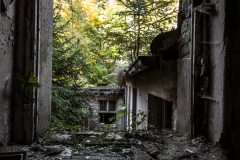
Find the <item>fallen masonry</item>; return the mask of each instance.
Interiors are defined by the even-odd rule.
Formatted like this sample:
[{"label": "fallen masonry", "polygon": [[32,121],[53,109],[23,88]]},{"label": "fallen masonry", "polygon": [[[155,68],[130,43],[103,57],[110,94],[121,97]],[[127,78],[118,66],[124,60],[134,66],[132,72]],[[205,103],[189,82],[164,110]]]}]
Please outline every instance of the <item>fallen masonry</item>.
[{"label": "fallen masonry", "polygon": [[207,144],[205,139],[200,137],[191,140],[188,136],[179,135],[178,133],[168,130],[162,130],[161,132],[139,131],[135,133],[107,131],[86,131],[82,132],[66,131],[59,131],[55,130],[47,133],[43,138],[39,139],[38,143],[28,146],[18,146],[14,145],[0,148],[0,153],[13,152],[18,152],[23,151],[27,153],[27,159],[32,160],[80,160],[149,160],[153,159],[166,160],[185,160],[192,159],[207,160],[212,159],[223,160],[227,159],[226,154],[220,147]]}]

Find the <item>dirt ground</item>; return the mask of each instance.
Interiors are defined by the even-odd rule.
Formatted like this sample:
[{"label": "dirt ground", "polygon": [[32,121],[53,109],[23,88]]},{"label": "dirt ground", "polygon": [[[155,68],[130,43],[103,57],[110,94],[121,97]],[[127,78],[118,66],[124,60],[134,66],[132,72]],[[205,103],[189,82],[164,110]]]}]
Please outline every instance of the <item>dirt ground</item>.
[{"label": "dirt ground", "polygon": [[17,146],[15,145],[7,147],[1,147],[0,152],[13,151],[26,151],[27,155],[27,159],[32,160],[104,160],[148,160],[152,159],[165,160],[187,160],[191,159],[202,160],[226,160],[226,153],[221,148],[216,145],[215,146],[208,144],[204,138],[199,137],[191,140],[188,136],[184,136],[172,131],[166,130],[159,132],[144,131],[136,133],[106,131],[86,131],[82,132],[64,131],[56,131],[56,130],[47,133],[43,138],[39,139],[38,143],[28,146]]}]

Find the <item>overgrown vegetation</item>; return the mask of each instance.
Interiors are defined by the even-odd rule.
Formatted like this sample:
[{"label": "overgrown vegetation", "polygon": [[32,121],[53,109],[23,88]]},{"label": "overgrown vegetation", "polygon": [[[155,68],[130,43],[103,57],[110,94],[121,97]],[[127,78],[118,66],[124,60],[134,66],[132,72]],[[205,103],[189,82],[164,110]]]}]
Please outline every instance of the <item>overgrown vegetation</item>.
[{"label": "overgrown vegetation", "polygon": [[53,89],[52,100],[53,126],[58,128],[75,127],[83,126],[91,114],[89,107],[83,95],[79,93],[79,89],[85,89],[96,86],[103,86],[111,84],[117,85],[117,81],[116,74],[126,66],[131,63],[140,55],[149,54],[149,44],[154,37],[161,32],[173,29],[176,25],[176,6],[177,4],[175,0],[158,0],[154,1],[150,0],[54,0],[54,18],[53,63]]}]

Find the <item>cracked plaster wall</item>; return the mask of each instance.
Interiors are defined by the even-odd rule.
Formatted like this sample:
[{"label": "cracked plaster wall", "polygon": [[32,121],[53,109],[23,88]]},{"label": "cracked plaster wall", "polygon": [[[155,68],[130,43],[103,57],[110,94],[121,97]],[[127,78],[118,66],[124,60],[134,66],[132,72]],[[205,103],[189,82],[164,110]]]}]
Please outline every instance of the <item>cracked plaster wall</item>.
[{"label": "cracked plaster wall", "polygon": [[11,94],[12,90],[13,70],[13,60],[14,44],[15,22],[15,1],[11,0],[1,0],[0,15],[0,144],[4,144],[4,145],[9,141],[10,135],[10,116]]}]

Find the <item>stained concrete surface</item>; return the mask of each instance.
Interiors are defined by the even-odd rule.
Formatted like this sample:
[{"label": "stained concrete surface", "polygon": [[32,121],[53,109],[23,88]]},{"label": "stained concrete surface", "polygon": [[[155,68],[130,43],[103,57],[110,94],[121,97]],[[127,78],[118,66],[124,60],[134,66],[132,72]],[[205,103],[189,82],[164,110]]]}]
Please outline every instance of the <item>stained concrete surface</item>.
[{"label": "stained concrete surface", "polygon": [[177,64],[177,125],[176,127],[178,132],[182,133],[186,133],[190,134],[191,132],[191,79],[191,58],[190,54],[191,48],[190,44],[191,40],[191,36],[190,31],[191,31],[190,24],[191,24],[189,16],[190,16],[190,10],[189,5],[190,5],[189,1],[181,1],[180,6],[179,16],[178,18],[181,35],[179,41],[179,58]]},{"label": "stained concrete surface", "polygon": [[41,17],[40,22],[40,33],[39,31],[40,37],[40,49],[38,67],[39,67],[38,72],[39,82],[41,86],[38,90],[38,104],[37,129],[37,134],[43,134],[47,129],[50,124],[51,108],[51,101],[52,79],[52,34],[53,24],[52,20],[53,10],[53,1],[45,0],[41,0],[39,5],[40,9],[39,17],[40,16]]},{"label": "stained concrete surface", "polygon": [[177,131],[183,133],[191,133],[191,127],[190,129],[191,123],[191,109],[190,90],[190,67],[189,69],[190,63],[190,59],[188,58],[184,58],[186,59],[180,60],[178,62],[178,76],[177,87],[178,85],[177,92]]},{"label": "stained concrete surface", "polygon": [[214,146],[206,143],[205,139],[200,137],[191,140],[186,136],[181,135],[169,130],[164,130],[160,132],[153,132],[147,131],[135,133],[122,132],[98,131],[70,132],[72,131],[54,131],[50,132],[36,144],[28,146],[12,146],[0,148],[0,152],[9,151],[16,151],[23,150],[27,152],[28,158],[30,160],[61,160],[65,159],[78,160],[76,159],[83,160],[91,159],[98,160],[148,160],[152,159],[167,160],[193,159],[206,160],[212,159],[223,160],[227,159],[224,152],[217,146]]},{"label": "stained concrete surface", "polygon": [[[46,130],[50,122],[51,107],[51,71],[52,41],[52,22],[53,2],[46,0],[39,1],[40,6],[37,7],[37,1],[25,0],[1,0],[0,3],[0,145],[6,145],[11,141],[22,143],[32,143],[35,136],[35,130],[37,129],[39,134]],[[38,78],[41,85],[38,95],[35,95],[35,91],[32,87],[28,87],[26,90],[20,89],[23,83],[18,80],[20,77],[28,78],[32,73]],[[35,101],[38,97],[38,107],[35,106]],[[39,18],[39,26],[37,26],[38,16]],[[39,9],[39,17],[38,14],[37,8]],[[38,54],[38,47],[40,52]]]},{"label": "stained concrete surface", "polygon": [[9,0],[5,0],[2,7],[0,8],[5,8],[7,10],[2,10],[0,9],[0,144],[5,144],[9,141],[10,133],[10,113],[11,97],[12,93],[11,92],[13,76],[13,61],[14,43],[15,37],[14,39],[15,29],[15,15],[14,17],[15,9],[15,1]]},{"label": "stained concrete surface", "polygon": [[210,67],[208,68],[210,72],[210,89],[209,94],[210,100],[208,100],[209,104],[209,105],[208,134],[210,140],[215,143],[219,141],[222,133],[223,125],[223,111],[225,98],[224,95],[225,90],[224,89],[224,83],[225,67],[224,63],[225,63],[226,52],[226,48],[225,26],[226,21],[225,18],[225,3],[227,2],[222,1],[218,1],[212,0],[211,3],[215,4],[218,14],[209,16],[209,23],[210,21],[209,30],[209,40],[210,54],[209,52]]}]

